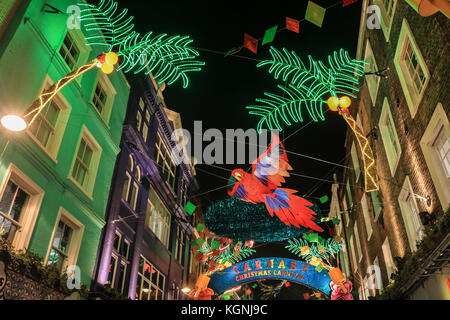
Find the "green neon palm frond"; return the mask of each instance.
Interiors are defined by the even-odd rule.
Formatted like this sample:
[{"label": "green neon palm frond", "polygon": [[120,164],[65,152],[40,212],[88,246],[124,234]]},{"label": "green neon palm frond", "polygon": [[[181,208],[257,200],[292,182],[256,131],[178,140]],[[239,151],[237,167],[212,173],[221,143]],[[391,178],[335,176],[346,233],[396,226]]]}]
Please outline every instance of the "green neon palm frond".
[{"label": "green neon palm frond", "polygon": [[360,90],[357,86],[359,79],[364,73],[364,69],[367,62],[353,59],[351,59],[346,51],[342,49],[338,52],[334,52],[333,55],[328,57],[329,67],[320,61],[316,61],[310,56],[308,56],[309,62],[308,68],[293,50],[290,52],[284,48],[282,52],[272,46],[269,51],[273,59],[260,62],[256,67],[270,66],[269,73],[273,74],[276,79],[280,79],[293,85],[298,87],[307,86],[317,86],[318,82],[326,89],[326,93],[330,96],[338,96],[338,94],[344,94],[356,98],[351,92]]},{"label": "green neon palm frond", "polygon": [[101,0],[98,5],[84,3],[80,3],[77,5],[81,8],[80,13],[80,21],[86,29],[87,34],[86,39],[89,46],[99,46],[104,47],[105,52],[112,51],[113,47],[122,42],[125,41],[134,34],[134,24],[132,24],[133,16],[127,17],[128,10],[125,9],[118,13],[118,3],[112,0]]},{"label": "green neon palm frond", "polygon": [[[293,238],[293,239],[288,240],[288,244],[285,248],[289,250],[292,253],[308,261],[315,257],[323,259],[328,259],[333,256],[337,255],[344,245],[336,241],[332,238],[330,238],[325,241],[320,241],[316,243],[310,243],[306,240]],[[308,249],[302,255],[302,247],[307,247]]]},{"label": "green neon palm frond", "polygon": [[193,42],[188,36],[175,36],[169,37],[165,34],[155,36],[149,31],[144,37],[134,31],[133,17],[127,17],[128,9],[118,12],[118,3],[112,0],[101,0],[98,5],[80,3],[81,13],[80,19],[88,34],[86,38],[89,46],[101,46],[105,53],[113,50],[123,59],[118,69],[127,72],[134,71],[134,73],[144,72],[147,74],[151,72],[158,83],[166,82],[169,86],[181,78],[185,89],[189,83],[187,72],[200,71],[204,63],[196,60],[200,53],[188,46]]},{"label": "green neon palm frond", "polygon": [[297,87],[291,84],[287,87],[279,85],[278,88],[284,92],[283,96],[268,93],[264,93],[265,98],[255,100],[260,104],[247,106],[249,113],[261,117],[257,127],[260,133],[264,126],[271,130],[276,129],[282,132],[283,128],[283,124],[287,126],[304,121],[304,109],[314,122],[323,121],[325,120],[322,106],[325,101],[321,98],[327,93],[326,88],[316,83],[313,87]]},{"label": "green neon palm frond", "polygon": [[143,36],[139,34],[135,34],[119,45],[119,56],[123,56],[123,61],[120,66],[119,70],[123,69],[126,73],[134,70],[135,74],[143,71],[147,74],[152,72],[154,77],[159,83],[166,82],[169,86],[181,78],[183,82],[183,87],[187,87],[189,83],[187,72],[200,71],[205,62],[195,60],[200,55],[197,51],[189,46],[193,41],[187,36],[173,36],[169,37],[165,34],[156,36],[152,36],[152,31]]}]

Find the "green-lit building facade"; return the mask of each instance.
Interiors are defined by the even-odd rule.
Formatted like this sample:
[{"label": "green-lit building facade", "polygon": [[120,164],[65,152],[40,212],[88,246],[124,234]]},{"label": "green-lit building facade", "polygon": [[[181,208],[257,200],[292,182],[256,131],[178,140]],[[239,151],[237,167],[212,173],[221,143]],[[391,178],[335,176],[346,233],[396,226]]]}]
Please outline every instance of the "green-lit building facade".
[{"label": "green-lit building facade", "polygon": [[[81,282],[89,286],[93,272],[101,231],[105,224],[104,218],[116,157],[120,150],[119,146],[130,88],[123,73],[116,71],[107,76],[95,67],[65,87],[46,107],[24,132],[13,133],[0,126],[0,236],[10,241],[16,249],[33,251],[43,258],[45,264],[55,264],[64,272],[71,266],[78,266],[81,273]],[[98,56],[101,52],[86,45],[83,30],[77,27],[73,7],[79,1],[69,0],[48,1],[34,0],[13,1],[2,0],[0,4],[0,116],[9,113],[23,115],[42,90],[73,70]],[[58,10],[62,13],[46,12]]]}]

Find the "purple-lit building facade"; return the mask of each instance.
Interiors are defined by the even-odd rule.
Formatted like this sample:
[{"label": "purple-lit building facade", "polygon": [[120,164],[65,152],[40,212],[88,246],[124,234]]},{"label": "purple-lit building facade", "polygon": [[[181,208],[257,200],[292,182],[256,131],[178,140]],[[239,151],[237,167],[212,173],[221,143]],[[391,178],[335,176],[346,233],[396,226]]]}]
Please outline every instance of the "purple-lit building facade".
[{"label": "purple-lit building facade", "polygon": [[131,92],[120,146],[121,151],[118,156],[110,191],[106,218],[107,223],[102,232],[92,284],[93,291],[101,287],[112,287],[131,299],[142,300],[161,300],[184,299],[181,289],[187,284],[189,274],[192,270],[192,259],[189,252],[189,242],[193,234],[192,217],[184,211],[184,207],[190,196],[198,190],[198,184],[195,177],[195,168],[188,164],[176,165],[171,156],[171,151],[175,144],[171,138],[174,130],[182,128],[179,114],[167,109],[163,97],[164,83],[160,88],[151,76],[132,76],[128,79],[131,86]]}]

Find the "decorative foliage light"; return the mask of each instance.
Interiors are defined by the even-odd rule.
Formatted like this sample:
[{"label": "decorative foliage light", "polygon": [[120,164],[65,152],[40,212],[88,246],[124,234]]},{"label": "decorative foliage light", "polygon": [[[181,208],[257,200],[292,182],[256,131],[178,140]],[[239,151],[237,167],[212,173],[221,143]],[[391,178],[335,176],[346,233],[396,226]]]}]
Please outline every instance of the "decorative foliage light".
[{"label": "decorative foliage light", "polygon": [[[187,87],[189,83],[187,72],[200,71],[205,62],[194,60],[199,56],[198,52],[189,46],[192,41],[188,36],[175,36],[169,37],[165,34],[154,36],[149,32],[143,36],[134,31],[133,17],[126,17],[129,10],[125,9],[119,13],[117,2],[110,0],[101,0],[98,5],[83,3],[78,4],[82,8],[80,20],[83,24],[88,34],[86,38],[89,46],[99,46],[108,52],[116,49],[118,57],[122,57],[122,64],[117,70],[132,71],[136,74],[143,71],[148,74],[152,72],[159,84],[166,82],[169,86],[181,78],[183,82],[183,88]],[[105,66],[106,71],[110,70],[109,66]],[[109,63],[114,65],[113,60]]]},{"label": "decorative foliage light", "polygon": [[302,109],[306,109],[313,121],[325,120],[322,107],[325,95],[337,97],[340,93],[357,98],[351,93],[358,90],[358,77],[362,77],[367,62],[350,58],[348,52],[342,49],[328,57],[328,67],[320,61],[316,61],[309,56],[309,67],[306,66],[294,51],[290,52],[284,48],[282,52],[271,46],[270,51],[273,59],[260,62],[257,67],[269,65],[269,71],[274,77],[288,83],[288,86],[277,86],[284,92],[283,96],[265,93],[266,98],[256,100],[260,105],[247,106],[251,114],[261,117],[257,127],[259,131],[265,126],[271,129],[283,130],[282,123],[289,126],[293,123],[303,122]]}]

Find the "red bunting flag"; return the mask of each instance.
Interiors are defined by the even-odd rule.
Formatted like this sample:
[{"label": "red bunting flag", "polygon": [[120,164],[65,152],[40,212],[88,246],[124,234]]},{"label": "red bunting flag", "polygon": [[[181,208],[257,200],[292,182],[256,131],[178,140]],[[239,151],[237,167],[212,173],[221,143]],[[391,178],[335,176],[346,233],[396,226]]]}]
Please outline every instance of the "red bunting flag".
[{"label": "red bunting flag", "polygon": [[299,33],[299,21],[288,17],[286,17],[286,29],[294,32]]},{"label": "red bunting flag", "polygon": [[349,5],[358,1],[359,0],[344,0],[343,3],[342,7],[345,7]]},{"label": "red bunting flag", "polygon": [[286,281],[288,282],[285,282],[285,287],[290,287],[290,282]]},{"label": "red bunting flag", "polygon": [[258,41],[258,40],[245,33],[244,34],[244,41],[243,46],[251,51],[256,54],[257,53]]}]

